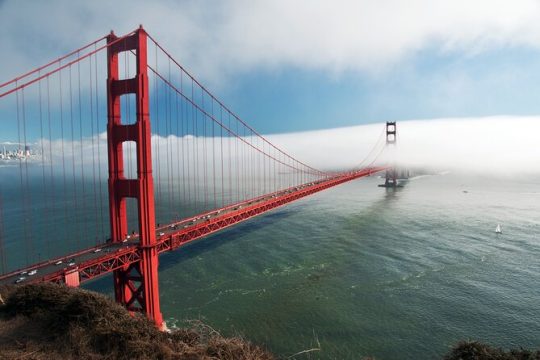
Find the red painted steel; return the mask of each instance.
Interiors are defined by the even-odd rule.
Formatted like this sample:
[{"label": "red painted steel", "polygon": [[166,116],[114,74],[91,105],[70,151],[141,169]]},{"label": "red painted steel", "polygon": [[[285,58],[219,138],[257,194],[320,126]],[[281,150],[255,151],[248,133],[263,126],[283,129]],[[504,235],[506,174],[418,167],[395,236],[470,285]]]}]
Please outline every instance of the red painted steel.
[{"label": "red painted steel", "polygon": [[[111,242],[37,264],[0,276],[0,283],[13,281],[24,274],[28,276],[24,283],[46,281],[64,283],[70,286],[75,286],[105,274],[113,273],[116,300],[129,310],[143,312],[161,328],[163,323],[160,307],[158,280],[158,257],[160,253],[174,250],[184,245],[307,196],[342,183],[387,170],[386,181],[388,186],[390,173],[396,183],[396,171],[387,167],[370,167],[345,173],[326,173],[310,167],[295,159],[275,146],[249,126],[227,108],[186,71],[154,40],[155,45],[195,83],[212,98],[212,111],[208,112],[205,107],[187,96],[168,79],[147,64],[147,42],[149,35],[141,28],[121,37],[117,37],[112,33],[106,37],[107,44],[98,48],[97,44],[101,39],[0,86],[0,88],[14,83],[13,88],[0,93],[0,98],[39,81],[107,48],[107,111],[108,115],[107,134],[109,177],[108,182]],[[306,173],[323,178],[240,202],[207,212],[194,217],[156,228],[153,185],[149,101],[148,69],[153,73],[194,108],[238,140],[240,144],[252,149],[262,155],[265,174],[264,190],[266,187],[266,175],[271,173],[271,162],[292,170],[298,182],[307,178]],[[132,141],[136,143],[137,177],[132,179],[125,178],[123,158],[123,142]],[[120,79],[119,56],[121,52],[130,52],[136,56],[136,76],[129,79]],[[138,234],[127,240],[128,231],[127,227],[126,198],[137,198]],[[123,124],[120,103],[121,95],[135,94],[136,122],[132,124]],[[263,141],[263,146],[246,140],[245,136],[230,126],[230,115]],[[225,125],[213,112],[214,101],[229,113],[229,125]],[[395,144],[395,123],[386,123],[387,146]],[[68,58],[82,50],[88,52],[63,65],[60,61]],[[56,68],[50,69],[51,64],[57,64]]]},{"label": "red painted steel", "polygon": [[70,286],[71,287],[78,287],[80,284],[80,277],[78,272],[77,269],[73,269],[70,271],[65,273],[64,281],[66,285]]},{"label": "red painted steel", "polygon": [[[381,167],[366,169],[317,182],[313,182],[311,186],[302,185],[298,186],[278,192],[282,194],[278,196],[274,197],[275,193],[266,195],[257,199],[264,199],[249,206],[254,200],[249,200],[232,206],[233,211],[226,213],[219,217],[199,223],[192,227],[167,234],[160,239],[159,244],[160,253],[165,251],[174,250],[183,245],[254,217],[263,214],[276,208],[315,193],[329,188],[358,178],[368,176],[387,168]],[[204,217],[205,213],[197,217],[199,218]],[[210,213],[214,213],[220,210],[215,210]]]},{"label": "red painted steel", "polygon": [[[161,227],[157,231],[164,231],[180,224],[194,223],[185,228],[181,228],[169,231],[158,240],[155,247],[159,253],[175,250],[186,244],[257,216],[307,196],[334,186],[363,177],[369,176],[387,169],[387,167],[372,167],[314,182],[294,187],[238,203],[184,220]],[[142,261],[143,247],[129,242],[109,252],[104,252],[98,257],[80,263],[76,268],[79,273],[81,283],[88,281],[119,269],[127,269],[131,266]],[[45,276],[28,279],[28,283],[45,281],[54,282],[65,282],[65,276],[73,269],[65,268],[53,272]],[[0,281],[12,277],[25,270],[40,268],[40,266],[34,266],[1,276]],[[208,221],[201,220],[206,216],[217,212],[221,213]],[[93,248],[83,252],[76,253],[77,255],[90,254],[97,248]],[[53,264],[60,258],[51,260],[43,267]],[[64,259],[76,256],[72,254],[61,258]],[[111,243],[100,248],[107,249]]]},{"label": "red painted steel", "polygon": [[[111,239],[113,243],[121,243],[128,233],[127,226],[126,201],[127,196],[138,200],[138,214],[140,251],[140,259],[136,262],[127,262],[114,270],[115,301],[125,305],[129,311],[142,311],[160,327],[163,323],[159,300],[158,275],[158,255],[156,247],[155,217],[152,170],[151,143],[151,130],[149,112],[147,62],[147,35],[142,26],[132,35],[119,42],[114,34],[110,34],[107,39],[109,44],[108,51],[108,78],[107,82],[108,106],[108,122],[109,202],[111,230]],[[126,179],[124,175],[123,152],[122,144],[127,141],[136,142],[137,179]],[[120,80],[119,73],[118,54],[125,51],[134,51],[136,56],[136,74],[134,78]],[[130,125],[122,125],[120,96],[135,92],[137,121]]]},{"label": "red painted steel", "polygon": [[[0,93],[0,98],[1,98],[16,92],[49,77],[54,74],[75,64],[98,53],[106,48],[108,48],[113,44],[122,41],[126,38],[132,36],[133,33],[131,33],[117,38],[112,42],[108,42],[107,44],[88,52],[83,55],[79,56],[75,59],[68,62],[40,75],[30,79],[10,89]],[[92,45],[103,39],[100,39],[65,56],[59,58],[43,66],[37,68],[25,74],[0,85],[0,88],[4,87],[26,77],[50,66],[50,65],[59,63],[64,58],[72,55],[78,51],[88,48],[91,44]],[[105,38],[109,39],[110,35]]]}]

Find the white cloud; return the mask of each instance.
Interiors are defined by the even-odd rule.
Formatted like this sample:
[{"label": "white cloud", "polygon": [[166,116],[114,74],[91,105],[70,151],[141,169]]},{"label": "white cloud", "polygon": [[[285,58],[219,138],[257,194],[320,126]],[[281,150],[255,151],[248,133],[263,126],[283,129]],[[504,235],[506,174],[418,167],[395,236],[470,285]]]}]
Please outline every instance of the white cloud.
[{"label": "white cloud", "polygon": [[12,0],[0,4],[0,39],[8,66],[2,66],[0,77],[6,79],[59,54],[72,49],[113,29],[118,33],[130,31],[141,23],[186,66],[206,81],[214,81],[222,77],[255,68],[276,68],[291,66],[337,73],[347,70],[358,71],[378,71],[420,50],[428,48],[472,54],[494,47],[517,46],[540,47],[540,2],[533,0],[461,0],[447,1],[443,0],[319,1],[306,0],[290,1],[283,0],[267,1],[236,0],[227,2],[162,0],[158,2],[120,0],[113,3],[106,1],[79,2],[63,0],[21,2]]},{"label": "white cloud", "polygon": [[[397,122],[398,133],[396,159],[399,164],[408,167],[513,176],[517,174],[540,174],[540,148],[537,143],[540,130],[540,117],[525,117],[499,116],[495,117],[418,120]],[[267,135],[267,139],[278,147],[306,164],[322,170],[348,170],[356,166],[368,155],[375,145],[384,145],[384,124],[371,124],[360,126],[274,135]],[[232,162],[232,170],[236,169],[239,154],[247,159],[253,150],[248,146],[232,141],[230,145],[225,137],[223,144],[217,139],[188,136],[180,137],[173,136],[161,137],[152,135],[152,148],[154,159],[154,174],[157,170],[157,153],[159,147],[161,172],[171,168],[175,174],[181,161],[195,167],[193,158],[196,150],[198,155],[197,169],[202,175],[205,163],[211,175],[212,153],[214,153],[219,168],[222,148],[226,176],[229,158]],[[70,142],[56,140],[51,143],[44,140],[45,154],[55,153],[54,163],[61,167],[63,156],[69,165],[74,159],[78,165],[81,160],[81,142],[75,142],[73,159],[71,152],[72,146]],[[95,155],[97,151],[91,149],[99,144],[101,148],[101,166],[106,167],[106,143],[101,134],[99,142],[84,139],[82,153]],[[375,164],[387,164],[390,152],[383,152]],[[380,151],[375,151],[363,165],[369,164]],[[135,157],[125,157],[132,161],[132,175],[135,170]],[[279,171],[289,172],[288,166],[281,166]],[[91,155],[86,155],[83,160],[88,164]],[[277,154],[266,147],[265,151],[273,155]],[[261,146],[261,142],[255,141],[255,145]],[[218,177],[222,174],[218,168]]]},{"label": "white cloud", "polygon": [[[458,118],[406,121],[398,122],[398,145],[396,153],[398,163],[410,167],[432,168],[441,170],[464,171],[480,174],[491,174],[513,176],[517,174],[540,174],[540,149],[537,135],[540,131],[540,117],[525,117],[499,116],[479,118]],[[368,153],[377,140],[383,128],[382,124],[360,126],[271,136],[270,139],[313,167],[345,169],[355,165]],[[389,157],[382,157],[383,163]]]}]

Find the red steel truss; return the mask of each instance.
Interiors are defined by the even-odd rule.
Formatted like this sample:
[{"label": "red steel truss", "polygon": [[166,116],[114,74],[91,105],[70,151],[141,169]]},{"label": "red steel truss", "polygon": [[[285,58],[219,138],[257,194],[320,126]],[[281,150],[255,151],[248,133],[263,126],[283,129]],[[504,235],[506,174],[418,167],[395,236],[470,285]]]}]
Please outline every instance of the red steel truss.
[{"label": "red steel truss", "polygon": [[[158,254],[169,251],[173,251],[186,244],[204,237],[272,210],[310,195],[337,185],[386,170],[386,167],[375,167],[334,177],[309,185],[295,187],[232,205],[222,209],[215,209],[212,213],[220,211],[221,215],[215,217],[210,220],[201,222],[184,228],[169,231],[156,242],[155,248]],[[62,268],[43,276],[33,278],[30,282],[50,281],[55,282],[65,282],[66,276],[76,270],[79,274],[80,284],[100,276],[122,269],[126,271],[131,269],[143,260],[144,245],[130,243],[124,246],[114,247],[114,252],[102,253],[97,257],[78,264],[76,269]],[[96,248],[92,248],[87,250],[62,257],[64,259],[84,254],[91,254]],[[49,266],[59,259],[54,259],[50,261],[35,265],[31,269],[38,269]],[[16,276],[21,271],[30,269],[28,268],[9,273],[0,277],[0,281]],[[177,224],[173,223],[162,227],[159,229],[168,229]],[[206,213],[193,218],[204,218]]]}]

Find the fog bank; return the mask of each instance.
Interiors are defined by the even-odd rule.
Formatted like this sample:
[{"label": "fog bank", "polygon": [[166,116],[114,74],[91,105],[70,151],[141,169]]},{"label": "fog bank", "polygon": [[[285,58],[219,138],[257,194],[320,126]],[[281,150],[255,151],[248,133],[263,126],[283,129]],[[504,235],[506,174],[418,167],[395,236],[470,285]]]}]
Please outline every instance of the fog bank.
[{"label": "fog bank", "polygon": [[[397,124],[398,133],[396,159],[399,164],[410,167],[426,167],[435,169],[512,175],[516,173],[540,173],[540,149],[538,137],[540,130],[540,117],[495,116],[479,118],[451,118],[402,121]],[[347,168],[359,163],[375,144],[383,131],[384,123],[359,126],[269,136],[269,139],[304,161],[318,168]],[[383,154],[382,159],[388,159],[388,154]]]}]

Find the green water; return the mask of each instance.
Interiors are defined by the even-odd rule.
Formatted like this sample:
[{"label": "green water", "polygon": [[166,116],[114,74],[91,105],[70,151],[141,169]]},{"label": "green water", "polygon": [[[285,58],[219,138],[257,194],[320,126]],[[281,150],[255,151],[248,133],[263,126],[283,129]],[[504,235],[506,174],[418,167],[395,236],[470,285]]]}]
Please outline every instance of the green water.
[{"label": "green water", "polygon": [[[372,177],[344,184],[309,197],[160,257],[160,288],[162,312],[169,326],[184,326],[187,319],[201,319],[227,336],[241,334],[283,358],[307,349],[321,348],[297,358],[328,359],[357,359],[370,355],[380,359],[435,359],[446,353],[451,345],[462,339],[476,339],[504,347],[540,348],[540,178],[492,179],[453,174],[417,177],[396,191],[376,187],[382,180]],[[64,183],[62,178],[40,180],[41,167],[29,167],[30,187],[21,186],[21,173],[6,167],[0,169],[3,181],[1,187],[3,248],[8,256],[8,270],[104,241],[108,233],[106,192],[94,197],[92,183]],[[107,277],[86,285],[92,289],[111,294],[111,278]],[[182,202],[171,207],[183,215],[198,209]],[[167,206],[158,207],[158,221],[170,222]],[[85,191],[74,203],[69,196],[84,187]],[[494,229],[499,222],[503,228],[503,235],[495,234]]]},{"label": "green water", "polygon": [[[342,185],[285,207],[160,258],[160,286],[162,311],[169,325],[183,326],[185,319],[201,319],[225,335],[240,334],[283,357],[314,347],[321,349],[297,358],[328,359],[356,359],[370,355],[380,359],[435,359],[447,352],[451,345],[462,339],[476,339],[504,347],[540,347],[540,182],[534,179],[494,180],[448,174],[415,178],[404,188],[394,191],[375,187],[379,179],[369,178]],[[89,287],[103,289],[109,281],[98,281]],[[498,235],[493,231],[500,222],[505,233]]]}]

